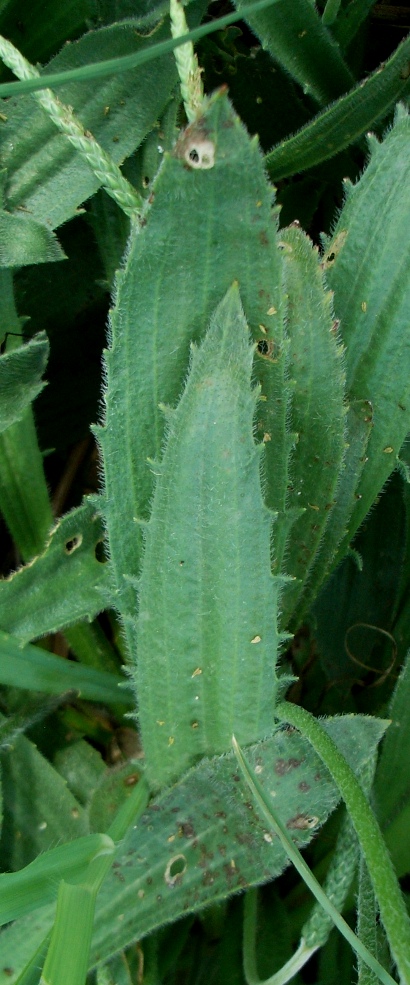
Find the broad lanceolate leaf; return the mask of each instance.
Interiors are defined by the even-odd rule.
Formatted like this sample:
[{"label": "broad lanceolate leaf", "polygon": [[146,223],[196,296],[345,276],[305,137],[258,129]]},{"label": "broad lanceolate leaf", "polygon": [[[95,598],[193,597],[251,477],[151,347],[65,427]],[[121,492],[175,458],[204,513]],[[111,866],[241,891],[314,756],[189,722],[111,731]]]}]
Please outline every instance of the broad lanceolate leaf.
[{"label": "broad lanceolate leaf", "polygon": [[257,142],[250,139],[233,111],[224,91],[218,92],[207,104],[203,116],[182,134],[172,154],[165,155],[142,226],[133,231],[126,266],[118,277],[115,307],[111,319],[111,347],[106,356],[107,380],[105,427],[97,432],[104,457],[105,495],[103,504],[118,608],[128,629],[130,651],[136,650],[133,629],[137,599],[135,580],[140,572],[142,533],[138,519],[148,519],[154,484],[155,461],[161,457],[165,420],[158,404],[177,404],[188,368],[190,341],[202,338],[214,310],[234,280],[238,281],[247,322],[254,339],[277,348],[277,360],[258,362],[258,373],[263,381],[264,400],[258,409],[258,433],[272,437],[266,448],[267,459],[273,455],[276,466],[266,472],[275,476],[274,486],[267,493],[268,507],[284,510],[287,484],[287,462],[291,440],[287,431],[288,393],[285,382],[285,347],[283,343],[281,257],[276,244],[276,218],[272,211],[272,190],[267,183]]},{"label": "broad lanceolate leaf", "polygon": [[0,361],[0,433],[21,418],[25,410],[41,391],[45,385],[42,379],[46,366],[49,352],[49,346],[46,333],[40,333],[28,343],[1,356]]},{"label": "broad lanceolate leaf", "polygon": [[[241,783],[233,756],[229,755],[203,762],[172,788],[157,798],[127,837],[118,856],[118,862],[104,883],[98,900],[93,947],[93,960],[100,960],[134,940],[140,938],[162,924],[256,884],[277,877],[288,862],[278,839],[270,840],[265,820],[251,807],[247,787]],[[284,824],[299,846],[306,845],[339,800],[337,793],[320,761],[301,737],[287,730],[276,732],[273,737],[246,750],[261,782],[275,798],[275,806]],[[354,769],[360,768],[374,750],[386,726],[377,720],[350,716],[327,721],[327,728]]]},{"label": "broad lanceolate leaf", "polygon": [[91,619],[105,606],[108,596],[110,579],[107,565],[97,560],[96,551],[103,538],[102,524],[95,507],[86,499],[82,506],[63,517],[51,533],[49,542],[44,552],[29,565],[22,568],[0,583],[0,628],[13,634],[23,643],[84,619]]},{"label": "broad lanceolate leaf", "polygon": [[[280,242],[284,251],[284,278],[287,300],[287,329],[290,339],[288,371],[292,387],[290,421],[292,430],[297,436],[292,454],[286,514],[278,517],[279,532],[275,536],[274,571],[284,569],[294,580],[293,584],[286,586],[281,603],[282,625],[287,626],[309,582],[311,569],[329,519],[329,513],[335,498],[345,450],[345,425],[343,351],[336,339],[330,292],[326,292],[318,255],[303,232],[295,226],[280,232]],[[274,352],[260,358],[276,358]],[[273,474],[269,481],[273,487],[275,480]]]},{"label": "broad lanceolate leaf", "polygon": [[373,426],[367,450],[367,460],[356,489],[345,543],[346,547],[380,491],[384,483],[395,467],[400,448],[410,429],[410,341],[408,328],[410,320],[410,118],[403,110],[398,115],[394,126],[381,145],[371,140],[372,153],[368,167],[357,184],[350,190],[324,259],[328,282],[334,292],[335,312],[341,323],[341,334],[346,347],[346,368],[348,397],[352,400],[369,400],[373,410]]},{"label": "broad lanceolate leaf", "polygon": [[195,353],[186,389],[177,410],[168,414],[169,436],[157,482],[150,521],[146,533],[145,555],[140,589],[135,682],[148,781],[157,789],[174,781],[201,756],[229,750],[232,732],[241,732],[245,744],[261,738],[271,731],[277,686],[275,669],[278,641],[276,624],[279,578],[273,579],[270,569],[270,529],[272,519],[262,500],[259,471],[260,455],[251,433],[256,400],[249,390],[253,355],[236,285],[220,303],[199,353]]},{"label": "broad lanceolate leaf", "polygon": [[[255,33],[274,58],[279,62],[308,93],[321,103],[325,103],[337,98],[353,85],[353,78],[350,71],[330,33],[326,29],[310,0],[292,0],[291,6],[284,0],[280,0],[276,4],[255,14],[247,15],[246,19]],[[236,6],[240,12],[244,2],[237,2]]]},{"label": "broad lanceolate leaf", "polygon": [[[160,926],[251,886],[275,878],[284,869],[286,858],[277,838],[271,840],[265,821],[251,807],[245,786],[241,784],[233,754],[200,763],[169,791],[164,792],[151,804],[119,848],[117,858],[99,893],[92,949],[93,965],[106,960],[120,949],[145,936]],[[338,795],[318,757],[297,732],[280,729],[271,738],[248,750],[247,754],[261,781],[275,798],[275,805],[283,822],[299,846],[305,845],[337,804]],[[33,952],[49,929],[54,915],[48,906],[6,929],[0,937],[0,983],[14,985],[30,952],[30,940]],[[326,721],[326,727],[354,769],[360,770],[373,754],[385,727],[384,722],[356,715]],[[14,968],[14,975],[2,977],[4,967]],[[25,953],[15,944],[22,940],[28,943]]]}]

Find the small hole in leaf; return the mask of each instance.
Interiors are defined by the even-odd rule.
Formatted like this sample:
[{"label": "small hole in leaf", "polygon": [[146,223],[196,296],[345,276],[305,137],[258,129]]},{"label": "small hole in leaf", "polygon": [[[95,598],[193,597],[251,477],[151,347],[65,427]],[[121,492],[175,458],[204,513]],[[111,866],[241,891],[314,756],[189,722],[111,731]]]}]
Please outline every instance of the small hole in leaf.
[{"label": "small hole in leaf", "polygon": [[143,188],[147,188],[149,186],[150,182],[150,180],[148,176],[145,176],[142,178],[142,182]]},{"label": "small hole in leaf", "polygon": [[167,865],[164,876],[165,882],[170,886],[174,886],[182,877],[186,870],[187,866],[186,856],[179,854],[170,859]]},{"label": "small hole in leaf", "polygon": [[99,540],[96,545],[95,550],[95,557],[98,562],[103,564],[107,562],[107,555],[106,555],[104,542],[103,540]]},{"label": "small hole in leaf", "polygon": [[265,339],[260,339],[257,343],[257,351],[262,355],[267,355],[269,351],[269,342]]},{"label": "small hole in leaf", "polygon": [[67,554],[71,554],[81,545],[82,541],[82,534],[79,534],[68,540],[65,544],[65,550]]},{"label": "small hole in leaf", "polygon": [[256,349],[257,353],[263,357],[268,358],[277,358],[279,354],[277,344],[272,340],[262,338],[257,341],[256,345]]}]

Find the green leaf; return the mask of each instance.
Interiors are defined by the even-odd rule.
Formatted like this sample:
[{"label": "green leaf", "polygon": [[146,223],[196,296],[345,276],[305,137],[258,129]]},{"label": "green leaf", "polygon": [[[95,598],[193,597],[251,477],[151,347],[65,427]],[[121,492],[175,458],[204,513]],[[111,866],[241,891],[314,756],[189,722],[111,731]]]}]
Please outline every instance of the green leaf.
[{"label": "green leaf", "polygon": [[141,768],[134,758],[121,765],[108,770],[106,768],[91,797],[88,809],[90,828],[94,832],[107,831],[129,792],[139,780]]},{"label": "green leaf", "polygon": [[1,754],[5,800],[4,822],[0,847],[3,868],[19,869],[28,864],[37,856],[61,843],[70,841],[88,833],[88,826],[86,813],[68,789],[65,781],[28,738],[22,734],[13,740],[13,747]]},{"label": "green leaf", "polygon": [[[114,868],[104,883],[98,900],[93,948],[93,961],[103,960],[133,940],[140,939],[157,927],[226,897],[247,887],[277,877],[286,863],[285,853],[276,839],[269,840],[266,823],[259,813],[250,808],[246,788],[240,784],[233,757],[229,754],[221,758],[204,761],[171,789],[158,797],[127,836]],[[261,781],[269,791],[275,790],[275,805],[284,823],[299,846],[306,845],[336,804],[337,798],[334,787],[315,755],[297,733],[280,730],[271,738],[247,750]],[[368,758],[384,731],[385,724],[372,719],[349,716],[328,721],[326,726],[354,767],[359,768]],[[178,868],[186,866],[178,878]]]},{"label": "green leaf", "polygon": [[[233,754],[220,758],[204,761],[171,789],[160,795],[128,833],[118,852],[116,862],[98,894],[91,963],[96,964],[109,958],[131,943],[144,937],[160,926],[253,885],[267,881],[280,874],[286,862],[284,851],[276,839],[269,840],[266,823],[249,805],[249,798],[240,783]],[[266,789],[276,792],[275,807],[299,846],[305,845],[337,804],[337,793],[325,770],[307,742],[297,732],[279,729],[270,739],[246,751]],[[54,914],[49,907],[6,928],[0,938],[0,983],[13,985],[31,953],[29,943],[34,951],[49,930]],[[354,768],[359,769],[371,758],[386,724],[360,716],[346,716],[327,721],[326,727]],[[3,967],[14,968],[14,976],[1,978]],[[177,869],[186,859],[186,870],[178,876]],[[25,941],[25,950],[16,945],[21,939]]]},{"label": "green leaf", "polygon": [[[23,204],[37,220],[54,229],[73,216],[80,205],[98,189],[100,183],[88,165],[48,119],[43,109],[36,105],[30,96],[5,106],[6,122],[1,124],[3,138],[2,165],[8,172],[6,191],[8,208],[12,210]],[[153,126],[168,99],[177,76],[173,57],[169,54],[166,59],[152,66],[113,76],[103,84],[97,80],[69,84],[61,90],[61,102],[73,107],[85,128],[91,132],[117,164],[135,150]],[[168,23],[162,24],[148,37],[138,36],[133,23],[117,24],[88,33],[78,41],[67,46],[49,65],[51,72],[63,71],[78,66],[149,48],[168,34]]]},{"label": "green leaf", "polygon": [[112,842],[103,834],[91,834],[76,839],[70,843],[52,848],[40,855],[18,872],[0,874],[0,924],[4,925],[56,899],[58,880],[62,878],[74,880],[82,876],[90,861]]},{"label": "green leaf", "polygon": [[[292,389],[290,424],[296,442],[292,453],[285,515],[278,517],[278,533],[274,532],[274,571],[284,570],[295,581],[285,588],[281,602],[281,624],[286,627],[310,581],[311,568],[321,548],[321,542],[329,520],[329,512],[334,501],[345,450],[345,422],[343,350],[337,341],[330,294],[326,290],[317,252],[308,239],[296,225],[280,232],[280,240],[284,253],[284,280],[287,299],[287,331],[290,339],[288,371]],[[274,486],[275,474],[269,481]]]},{"label": "green leaf", "polygon": [[[42,550],[52,523],[52,514],[44,472],[42,455],[38,443],[32,406],[24,397],[14,401],[14,408],[25,408],[15,421],[0,434],[0,509],[23,560],[28,561]],[[21,322],[15,309],[12,272],[8,269],[0,269],[0,318],[4,326],[11,334],[12,349],[20,344],[13,335],[21,331]],[[6,361],[6,382],[14,374],[11,365],[22,374],[18,382],[28,388],[28,393],[33,393],[27,374],[27,358],[23,355],[10,362]],[[41,364],[45,356],[44,347],[40,359]],[[41,388],[36,380],[33,387]],[[15,378],[14,393],[17,382]]]},{"label": "green leaf", "polygon": [[138,650],[135,679],[147,776],[154,789],[170,784],[201,756],[227,751],[234,728],[247,744],[268,734],[272,726],[277,684],[275,666],[278,643],[276,622],[279,581],[270,574],[270,531],[272,518],[263,502],[259,477],[260,451],[255,447],[252,432],[256,395],[250,391],[252,351],[236,285],[218,306],[200,351],[194,354],[186,388],[176,411],[168,416],[169,434],[156,485],[151,518],[146,530],[144,563],[141,577],[137,634]]},{"label": "green leaf", "polygon": [[401,446],[410,428],[410,346],[408,328],[410,317],[410,241],[408,233],[410,222],[410,118],[404,110],[398,113],[394,127],[380,145],[374,138],[371,142],[372,155],[365,172],[357,184],[350,188],[331,241],[327,244],[324,262],[327,269],[327,280],[334,293],[335,312],[341,323],[341,334],[346,347],[346,379],[349,398],[353,400],[369,400],[373,410],[373,426],[367,450],[367,460],[355,492],[355,503],[344,544],[345,549],[395,466]]},{"label": "green leaf", "polygon": [[1,395],[0,410],[0,432],[4,431],[23,416],[25,410],[42,390],[45,385],[42,379],[47,363],[49,351],[49,344],[45,333],[41,332],[26,344],[1,356],[0,361],[0,391]]},{"label": "green leaf", "polygon": [[43,985],[64,985],[68,982],[72,985],[84,985],[87,970],[94,917],[96,893],[88,885],[68,883],[62,880],[59,886],[55,921],[41,979]]},{"label": "green leaf", "polygon": [[[346,533],[349,521],[355,502],[355,493],[357,485],[366,463],[366,453],[373,423],[373,411],[369,401],[351,401],[346,417],[346,447],[342,471],[340,475],[334,503],[329,512],[328,522],[320,546],[320,550],[315,559],[306,590],[303,604],[298,613],[299,625],[303,618],[304,612],[309,609],[325,579],[336,566],[343,555],[343,551],[338,552],[338,548]],[[344,610],[341,604],[338,609]],[[334,629],[334,624],[332,624],[332,634]]]},{"label": "green leaf", "polygon": [[2,34],[19,45],[25,56],[38,62],[43,60],[61,48],[67,39],[77,37],[90,27],[91,20],[101,14],[100,5],[94,0],[70,0],[70,4],[56,5],[53,0],[19,0],[18,6],[14,3],[5,2],[6,10],[2,10],[1,29]]},{"label": "green leaf", "polygon": [[47,263],[65,259],[65,255],[56,237],[48,226],[32,216],[7,212],[3,210],[0,214],[0,267],[19,267],[30,264]]},{"label": "green leaf", "polygon": [[97,560],[96,552],[103,538],[102,524],[95,507],[90,500],[84,500],[83,504],[64,516],[55,527],[44,552],[29,565],[22,568],[0,583],[0,624],[3,630],[15,635],[23,645],[31,640],[84,619],[91,619],[103,608],[110,597],[110,579],[109,566]]},{"label": "green leaf", "polygon": [[[271,54],[292,76],[303,88],[304,92],[310,94],[320,103],[325,103],[335,99],[351,87],[354,80],[336,44],[322,22],[313,4],[306,0],[292,0],[291,7],[286,0],[282,0],[271,7],[255,14],[249,13],[244,15],[251,28]],[[242,1],[236,3],[237,9],[241,12],[244,6],[250,6]]]},{"label": "green leaf", "polygon": [[26,645],[23,649],[16,638],[0,630],[0,684],[52,694],[58,694],[72,690],[78,691],[79,696],[88,700],[110,704],[132,706],[134,702],[128,688],[124,689],[125,681],[119,676],[63,659],[37,647]]},{"label": "green leaf", "polygon": [[[177,38],[169,38],[165,41],[159,42],[148,49],[115,58],[108,58],[103,61],[47,75],[41,80],[31,78],[19,82],[7,83],[0,85],[0,97],[13,96],[38,90],[47,86],[59,87],[71,81],[98,79],[106,77],[142,66],[171,52],[177,47],[185,44],[189,41],[195,42],[215,31],[220,30],[238,20],[238,14],[234,12],[202,25]],[[264,8],[279,0],[254,0],[252,13]],[[140,26],[145,26],[157,19],[155,8],[151,8],[147,19],[143,18]],[[250,11],[245,7],[242,11],[243,17]],[[163,6],[160,16],[166,12]],[[193,9],[193,0],[189,4]]]},{"label": "green leaf", "polygon": [[299,728],[312,745],[329,771],[338,787],[347,809],[359,842],[361,852],[366,863],[393,960],[397,968],[401,982],[406,984],[410,962],[410,918],[398,879],[374,812],[351,767],[333,739],[323,728],[322,723],[304,709],[289,702],[282,702],[275,708],[278,719]]},{"label": "green leaf", "polygon": [[268,822],[269,828],[278,837],[291,861],[300,875],[325,911],[348,941],[360,958],[370,967],[375,970],[381,981],[386,985],[394,985],[394,979],[381,967],[372,954],[364,947],[363,943],[354,933],[325,893],[313,874],[282,822],[274,808],[273,798],[266,793],[251,765],[247,760],[233,735],[233,744],[239,767],[251,793],[261,812]]},{"label": "green leaf", "polygon": [[332,34],[343,52],[346,50],[357,33],[360,27],[369,15],[374,7],[376,0],[348,0],[348,3],[340,6],[336,19],[332,24]]},{"label": "green leaf", "polygon": [[366,134],[376,121],[391,112],[398,101],[408,99],[410,88],[408,73],[408,66],[410,58],[410,39],[406,38],[398,47],[392,56],[380,65],[374,72],[343,96],[324,110],[292,137],[280,142],[266,157],[266,166],[273,181],[277,181],[303,171],[331,158]]},{"label": "green leaf", "polygon": [[[282,507],[286,494],[288,459],[291,441],[287,428],[287,399],[285,353],[283,344],[281,256],[276,244],[276,218],[272,211],[272,190],[267,183],[257,142],[249,138],[222,90],[206,104],[203,117],[181,134],[172,154],[165,154],[163,165],[152,187],[151,199],[141,228],[137,226],[132,234],[126,265],[117,278],[116,304],[111,317],[111,347],[106,356],[105,426],[96,430],[104,461],[105,487],[103,505],[118,608],[125,622],[129,649],[135,653],[136,580],[141,572],[142,528],[138,521],[148,519],[154,484],[155,462],[160,459],[164,437],[164,416],[158,404],[177,404],[188,368],[190,342],[202,338],[214,310],[234,280],[238,281],[246,318],[254,339],[275,340],[280,356],[276,362],[258,361],[257,371],[263,381],[264,400],[258,407],[258,433],[270,432],[272,440],[266,447],[266,457],[274,456],[276,466],[267,468],[267,475],[275,475],[274,489],[266,493],[270,508]],[[196,159],[207,148],[212,166],[198,167]]]}]

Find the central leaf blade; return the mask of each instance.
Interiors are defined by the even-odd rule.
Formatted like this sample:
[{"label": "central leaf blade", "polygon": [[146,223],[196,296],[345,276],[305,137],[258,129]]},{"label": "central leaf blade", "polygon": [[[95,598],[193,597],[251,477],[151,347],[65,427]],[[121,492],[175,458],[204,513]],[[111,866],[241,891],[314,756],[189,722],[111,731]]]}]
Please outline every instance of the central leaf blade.
[{"label": "central leaf blade", "polygon": [[262,498],[259,473],[260,451],[253,441],[252,426],[257,398],[250,385],[253,354],[236,284],[232,287],[217,309],[200,350],[195,351],[186,388],[177,409],[169,413],[169,435],[157,481],[150,522],[147,526],[145,555],[141,580],[138,631],[138,658],[135,678],[143,743],[146,755],[148,780],[155,788],[170,784],[200,757],[228,750],[233,730],[245,745],[271,732],[277,683],[275,668],[278,640],[276,621],[279,580],[270,574],[270,530],[272,517]]}]

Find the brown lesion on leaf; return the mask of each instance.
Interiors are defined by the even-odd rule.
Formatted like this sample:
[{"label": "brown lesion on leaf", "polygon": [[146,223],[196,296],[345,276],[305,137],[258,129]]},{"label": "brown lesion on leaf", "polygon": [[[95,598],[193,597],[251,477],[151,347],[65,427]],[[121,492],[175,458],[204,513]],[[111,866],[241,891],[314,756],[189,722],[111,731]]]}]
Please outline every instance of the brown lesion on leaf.
[{"label": "brown lesion on leaf", "polygon": [[289,829],[305,830],[309,830],[315,827],[318,823],[318,817],[308,817],[302,814],[297,814],[286,822],[286,827]]}]

